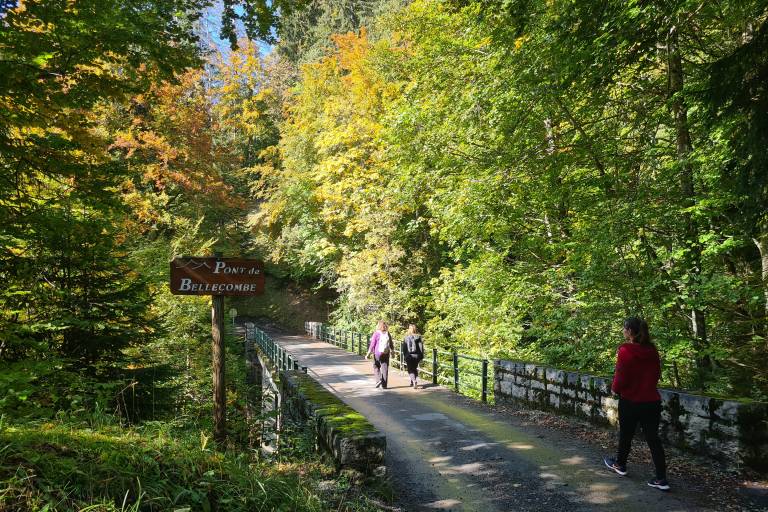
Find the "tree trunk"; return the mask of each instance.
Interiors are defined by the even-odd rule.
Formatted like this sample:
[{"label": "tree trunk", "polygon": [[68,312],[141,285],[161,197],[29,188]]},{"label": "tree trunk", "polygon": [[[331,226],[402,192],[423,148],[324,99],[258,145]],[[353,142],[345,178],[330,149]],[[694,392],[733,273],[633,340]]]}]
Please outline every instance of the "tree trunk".
[{"label": "tree trunk", "polygon": [[214,408],[213,412],[214,428],[214,439],[219,447],[223,448],[226,438],[226,397],[225,374],[225,349],[223,337],[224,329],[223,311],[224,307],[224,297],[219,295],[213,295],[212,300],[212,367]]},{"label": "tree trunk", "polygon": [[[676,139],[676,155],[680,163],[680,191],[683,202],[683,206],[686,210],[696,204],[694,181],[694,171],[690,160],[692,146],[686,106],[682,95],[684,84],[684,77],[677,28],[673,26],[668,35],[668,68],[669,94],[675,127]],[[700,293],[697,289],[701,279],[702,248],[699,239],[699,232],[695,220],[689,211],[684,211],[683,216],[685,226],[684,243],[688,251],[685,260],[686,269],[692,277],[688,285],[692,287],[690,295],[693,303],[690,313],[691,325],[697,357],[697,365],[702,375],[711,370],[712,363],[709,355],[704,353],[708,346],[705,314],[700,305]]]},{"label": "tree trunk", "polygon": [[[757,247],[760,254],[761,266],[761,273],[764,301],[764,312],[766,321],[768,321],[768,233],[763,233],[758,237],[753,239],[753,241]],[[766,339],[767,349],[768,347],[768,339]]]}]

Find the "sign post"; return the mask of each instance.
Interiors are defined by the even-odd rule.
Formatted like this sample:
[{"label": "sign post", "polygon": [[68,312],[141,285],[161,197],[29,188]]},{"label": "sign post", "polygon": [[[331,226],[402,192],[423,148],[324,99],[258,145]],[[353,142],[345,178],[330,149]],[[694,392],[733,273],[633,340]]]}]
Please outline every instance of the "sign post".
[{"label": "sign post", "polygon": [[212,372],[214,401],[213,410],[214,427],[213,438],[220,447],[226,440],[226,396],[225,363],[224,326],[223,316],[224,306],[224,296],[215,294],[212,298]]},{"label": "sign post", "polygon": [[250,296],[262,294],[264,290],[264,275],[262,261],[239,258],[226,258],[218,257],[179,257],[170,262],[171,277],[170,281],[171,293],[179,295],[212,295],[212,358],[214,439],[220,447],[226,442],[226,401],[224,327],[224,296]]}]

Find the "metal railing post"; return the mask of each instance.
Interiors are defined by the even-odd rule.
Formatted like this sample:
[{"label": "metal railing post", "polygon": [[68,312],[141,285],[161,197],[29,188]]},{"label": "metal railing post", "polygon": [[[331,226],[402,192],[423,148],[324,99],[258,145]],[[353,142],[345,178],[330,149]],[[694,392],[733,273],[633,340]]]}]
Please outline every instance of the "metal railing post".
[{"label": "metal railing post", "polygon": [[432,380],[434,385],[438,385],[438,355],[437,348],[432,348]]},{"label": "metal railing post", "polygon": [[484,359],[482,363],[482,391],[481,398],[482,402],[487,402],[488,386],[488,360]]},{"label": "metal railing post", "polygon": [[455,392],[459,393],[459,376],[458,357],[458,353],[453,349],[453,362],[454,384]]}]

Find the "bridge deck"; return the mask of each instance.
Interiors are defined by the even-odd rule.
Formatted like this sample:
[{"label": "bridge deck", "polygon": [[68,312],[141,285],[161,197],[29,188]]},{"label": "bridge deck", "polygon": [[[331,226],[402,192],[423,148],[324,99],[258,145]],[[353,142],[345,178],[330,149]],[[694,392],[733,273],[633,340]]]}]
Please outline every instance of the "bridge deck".
[{"label": "bridge deck", "polygon": [[388,390],[375,389],[370,361],[329,344],[305,337],[273,334],[273,338],[308,367],[311,375],[351,406],[363,414],[387,436],[387,465],[398,496],[398,503],[404,510],[561,511],[659,511],[716,510],[705,502],[703,495],[672,479],[673,493],[663,493],[646,485],[653,468],[645,464],[630,465],[630,474],[625,479],[609,472],[602,464],[602,453],[583,441],[553,429],[533,425],[517,417],[496,412],[492,408],[458,395],[438,385],[415,391],[409,387],[407,375],[391,369]]}]

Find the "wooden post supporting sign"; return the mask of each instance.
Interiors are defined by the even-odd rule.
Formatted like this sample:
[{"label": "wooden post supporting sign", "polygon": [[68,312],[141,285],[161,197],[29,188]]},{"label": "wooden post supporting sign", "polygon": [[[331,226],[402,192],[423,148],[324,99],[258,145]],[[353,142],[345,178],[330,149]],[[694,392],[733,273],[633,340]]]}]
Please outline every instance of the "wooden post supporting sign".
[{"label": "wooden post supporting sign", "polygon": [[214,440],[222,447],[226,440],[226,394],[224,328],[224,296],[250,296],[263,294],[264,288],[263,262],[257,260],[238,258],[217,257],[179,257],[170,262],[171,274],[170,285],[172,294],[183,295],[212,295],[212,356]]},{"label": "wooden post supporting sign", "polygon": [[214,428],[214,440],[221,446],[226,440],[226,392],[225,367],[224,323],[223,319],[224,303],[224,296],[215,294],[212,298],[212,371],[214,404],[213,408]]}]

